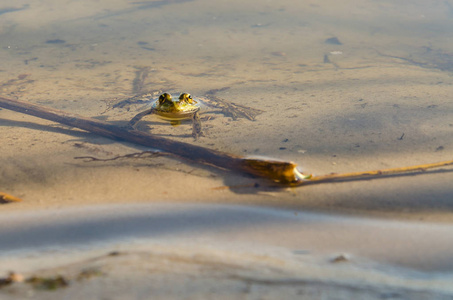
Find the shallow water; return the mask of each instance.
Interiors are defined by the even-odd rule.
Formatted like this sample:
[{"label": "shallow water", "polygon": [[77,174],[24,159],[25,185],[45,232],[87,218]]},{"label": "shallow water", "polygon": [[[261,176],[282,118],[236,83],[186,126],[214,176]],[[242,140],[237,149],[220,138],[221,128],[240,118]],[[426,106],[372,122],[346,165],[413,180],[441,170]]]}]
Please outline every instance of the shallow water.
[{"label": "shallow water", "polygon": [[[139,262],[135,270],[155,259],[169,269],[165,274],[177,274],[184,264],[190,263],[204,268],[224,270],[221,281],[234,278],[271,284],[298,285],[304,282],[323,283],[343,289],[368,289],[371,296],[376,288],[382,292],[392,290],[401,295],[424,292],[435,298],[452,294],[452,259],[450,250],[453,246],[452,230],[451,225],[425,224],[308,213],[297,213],[293,211],[259,208],[243,205],[142,204],[138,205],[105,205],[86,208],[49,210],[30,213],[15,213],[0,218],[3,226],[0,230],[0,272],[19,270],[25,274],[35,274],[57,273],[68,277],[77,269],[103,268],[104,276],[116,277],[111,267],[118,264],[115,260],[109,263],[107,254],[114,252],[130,265]],[[193,271],[192,277],[205,277],[207,271]],[[157,266],[151,273],[161,272],[162,266]]]},{"label": "shallow water", "polygon": [[[352,2],[305,2],[176,1],[116,1],[38,2],[4,2],[1,17],[2,57],[1,82],[3,95],[106,120],[122,125],[141,109],[141,105],[109,110],[112,105],[135,95],[160,90],[174,93],[185,90],[198,97],[217,89],[216,95],[229,101],[263,110],[254,122],[245,119],[233,120],[216,112],[203,121],[206,137],[193,143],[241,155],[259,155],[295,161],[308,173],[317,174],[385,168],[451,159],[452,138],[451,59],[453,47],[448,38],[452,21],[449,1],[430,2],[414,1],[402,3],[366,1],[357,6]],[[1,185],[22,197],[38,197],[44,202],[57,198],[73,203],[99,201],[116,181],[132,188],[120,188],[110,193],[120,201],[129,195],[136,200],[145,200],[150,193],[175,199],[203,198],[209,188],[221,185],[252,184],[254,180],[158,158],[151,161],[121,160],[114,163],[85,163],[72,159],[77,156],[108,158],[136,151],[126,146],[2,109],[0,122],[3,135]],[[434,212],[443,214],[451,209],[451,172],[441,174],[388,180],[370,184],[312,187],[295,192],[305,208],[360,210]],[[192,143],[190,123],[174,127],[159,119],[151,117],[141,123],[140,129]],[[157,173],[172,177],[188,186],[212,184],[187,195],[163,181]],[[161,191],[155,187],[149,191],[142,176],[168,189]],[[73,184],[84,186],[87,196],[70,193]],[[228,197],[258,193],[254,189],[234,191]],[[131,170],[131,165],[141,171],[140,175]],[[210,199],[223,197],[208,193]]]},{"label": "shallow water", "polygon": [[[286,255],[294,254],[293,260],[297,261],[302,258],[307,261],[327,263],[336,256],[343,254],[349,257],[353,266],[358,268],[377,267],[377,261],[383,264],[376,269],[387,272],[397,272],[409,276],[434,277],[444,274],[453,277],[451,253],[447,250],[453,248],[452,226],[444,224],[418,224],[414,222],[404,222],[310,213],[295,213],[291,210],[270,209],[239,205],[152,204],[116,205],[41,211],[30,213],[13,213],[0,219],[5,226],[0,230],[0,257],[5,260],[2,264],[2,271],[7,271],[13,263],[6,260],[14,254],[34,257],[36,249],[53,255],[95,249],[118,244],[179,244],[184,248],[216,248],[240,252],[262,251],[269,254],[280,251]],[[380,247],[383,243],[388,246]],[[406,255],[410,251],[412,255]]]},{"label": "shallow water", "polygon": [[[452,65],[453,45],[450,35],[453,22],[453,2],[449,1],[341,1],[216,1],[192,0],[144,1],[25,1],[2,1],[0,8],[0,95],[97,118],[122,126],[143,107],[137,104],[123,109],[109,109],[113,104],[137,95],[157,91],[188,92],[195,96],[203,96],[210,91],[228,101],[263,110],[254,121],[243,119],[234,120],[219,113],[207,113],[203,123],[206,136],[193,142],[189,122],[175,127],[160,119],[151,117],[140,122],[139,128],[166,137],[240,155],[264,156],[297,162],[305,173],[349,172],[404,166],[452,159],[453,139]],[[73,158],[80,156],[108,158],[144,150],[144,148],[103,138],[49,122],[2,109],[0,113],[0,129],[2,140],[0,151],[0,190],[22,198],[24,202],[0,207],[3,212],[98,204],[149,202],[230,203],[294,209],[298,212],[310,210],[347,213],[362,216],[374,215],[428,222],[453,222],[453,174],[450,167],[437,173],[289,189],[276,188],[261,180],[165,157],[146,159],[122,159],[106,162],[85,162]]]}]

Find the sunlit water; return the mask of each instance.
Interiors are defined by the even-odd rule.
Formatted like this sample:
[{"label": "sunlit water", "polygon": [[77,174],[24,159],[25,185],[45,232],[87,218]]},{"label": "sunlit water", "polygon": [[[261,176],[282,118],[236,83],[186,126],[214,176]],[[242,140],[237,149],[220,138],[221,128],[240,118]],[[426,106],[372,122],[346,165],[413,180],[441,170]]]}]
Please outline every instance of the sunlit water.
[{"label": "sunlit water", "polygon": [[[452,159],[453,137],[452,101],[453,43],[451,37],[453,25],[453,1],[213,1],[195,0],[143,1],[2,1],[0,8],[0,95],[106,120],[121,126],[144,107],[135,104],[125,109],[109,109],[113,104],[137,95],[156,91],[187,92],[199,97],[211,92],[228,101],[262,110],[255,121],[244,119],[233,120],[217,112],[202,120],[206,137],[193,142],[189,123],[174,127],[162,120],[151,117],[143,121],[139,128],[166,137],[240,155],[257,155],[295,161],[308,173],[347,172],[418,164]],[[163,200],[256,203],[322,210],[395,214],[406,213],[406,217],[428,220],[451,220],[453,189],[451,172],[422,176],[308,187],[291,190],[260,189],[212,190],[218,186],[247,184],[254,188],[256,179],[198,167],[163,157],[148,161],[120,160],[103,164],[89,163],[73,160],[77,156],[112,157],[143,150],[4,110],[0,111],[1,153],[0,188],[24,198],[24,207],[56,207],[67,204],[126,202]]]},{"label": "sunlit water", "polygon": [[[421,291],[437,299],[452,293],[451,253],[447,250],[453,248],[452,225],[375,220],[310,213],[296,213],[292,211],[260,208],[241,205],[185,205],[171,204],[151,205],[147,204],[129,205],[92,206],[88,208],[49,210],[44,212],[16,213],[1,217],[3,226],[0,230],[0,271],[17,270],[24,272],[32,272],[37,269],[44,270],[62,266],[58,271],[68,275],[77,264],[85,269],[102,267],[110,276],[114,276],[105,255],[114,251],[125,257],[137,255],[142,256],[144,264],[156,258],[167,267],[174,263],[173,270],[178,270],[188,261],[193,264],[215,269],[225,269],[221,280],[243,276],[273,283],[287,284],[291,290],[306,281],[336,283],[341,290],[351,287],[368,290],[370,296],[376,289],[382,292],[395,289],[402,295],[413,292]],[[195,272],[192,276],[205,276],[207,272]]]},{"label": "sunlit water", "polygon": [[[1,25],[2,95],[21,99],[123,124],[143,107],[107,110],[115,103],[136,95],[154,91],[187,92],[199,97],[210,91],[228,101],[263,110],[254,122],[245,119],[233,120],[220,114],[213,114],[203,122],[206,137],[195,143],[203,146],[243,155],[261,155],[296,161],[308,172],[317,174],[383,168],[451,159],[452,135],[451,75],[453,46],[449,38],[453,21],[451,4],[447,1],[428,2],[422,1],[396,3],[392,1],[336,2],[298,1],[174,1],[85,1],[51,2],[3,1],[0,17]],[[5,164],[16,160],[3,177],[3,184],[23,188],[14,178],[41,183],[43,166],[36,163],[36,158],[46,160],[48,171],[55,174],[48,163],[49,148],[53,147],[55,170],[64,163],[76,164],[72,157],[87,154],[116,155],[119,149],[93,146],[89,143],[105,144],[111,141],[76,138],[87,147],[74,150],[74,141],[56,134],[55,139],[41,130],[23,131],[24,123],[6,122],[7,118],[23,118],[3,110],[2,129],[5,133],[2,151]],[[161,120],[150,117],[139,128],[191,143],[190,124],[174,127]],[[420,178],[419,183],[407,182],[420,190],[412,194],[408,187],[399,192],[407,197],[432,195],[433,191],[421,186],[426,181]],[[434,180],[442,191],[437,197],[444,198],[452,192],[443,183],[449,174]],[[351,187],[347,186],[342,197],[349,197]],[[51,178],[46,183],[62,184]],[[76,180],[80,174],[70,174],[71,179]],[[307,198],[313,199],[320,191],[316,191]]]}]

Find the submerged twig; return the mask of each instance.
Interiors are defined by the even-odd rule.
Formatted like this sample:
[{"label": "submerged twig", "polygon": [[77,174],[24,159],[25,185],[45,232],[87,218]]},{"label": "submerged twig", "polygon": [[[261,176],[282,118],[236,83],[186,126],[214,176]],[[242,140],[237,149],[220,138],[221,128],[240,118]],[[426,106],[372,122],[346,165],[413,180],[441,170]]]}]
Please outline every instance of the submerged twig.
[{"label": "submerged twig", "polygon": [[446,161],[435,163],[424,164],[405,167],[392,168],[379,170],[356,172],[337,174],[332,174],[317,176],[313,176],[306,181],[300,184],[312,184],[329,182],[350,181],[352,180],[369,179],[391,175],[400,174],[406,174],[412,172],[424,172],[429,169],[440,168],[440,167],[449,166],[453,165],[453,160],[449,160],[451,161]]},{"label": "submerged twig", "polygon": [[270,179],[280,183],[289,184],[297,182],[305,178],[296,168],[296,163],[275,160],[253,159],[247,158],[182,142],[175,141],[137,130],[119,127],[103,121],[68,113],[60,110],[43,107],[38,105],[16,100],[0,97],[0,107],[23,113],[74,127],[109,138],[121,140],[161,150],[172,154],[181,158],[187,159],[195,162],[220,168],[240,172]]},{"label": "submerged twig", "polygon": [[74,157],[74,159],[84,159],[89,162],[94,161],[104,161],[102,162],[109,161],[113,161],[118,159],[127,158],[148,158],[169,155],[165,153],[160,151],[152,150],[148,150],[150,151],[146,151],[131,153],[129,154],[116,156],[112,158],[102,159],[91,156],[86,156]]}]

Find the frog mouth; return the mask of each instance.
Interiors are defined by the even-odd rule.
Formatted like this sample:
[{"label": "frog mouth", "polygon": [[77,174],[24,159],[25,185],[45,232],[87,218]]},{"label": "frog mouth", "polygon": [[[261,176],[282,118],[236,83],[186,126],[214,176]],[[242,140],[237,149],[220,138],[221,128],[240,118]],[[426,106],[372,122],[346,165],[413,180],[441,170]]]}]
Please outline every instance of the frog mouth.
[{"label": "frog mouth", "polygon": [[198,110],[185,111],[173,112],[168,112],[156,110],[156,115],[165,120],[172,121],[177,121],[184,120],[192,118],[193,114]]}]

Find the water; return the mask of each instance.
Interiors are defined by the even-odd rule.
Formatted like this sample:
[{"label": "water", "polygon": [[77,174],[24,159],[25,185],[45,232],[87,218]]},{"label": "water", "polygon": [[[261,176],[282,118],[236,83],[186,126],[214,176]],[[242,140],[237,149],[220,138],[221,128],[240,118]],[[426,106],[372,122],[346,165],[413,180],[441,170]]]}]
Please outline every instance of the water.
[{"label": "water", "polygon": [[[146,264],[155,259],[160,263],[152,268],[154,274],[163,267],[171,269],[166,273],[178,274],[187,263],[201,266],[203,271],[193,270],[192,277],[204,278],[208,271],[202,268],[215,269],[211,274],[219,280],[218,269],[224,270],[220,282],[236,276],[239,282],[250,280],[263,283],[288,285],[289,289],[300,288],[304,281],[313,287],[322,282],[332,284],[340,289],[367,290],[370,296],[377,290],[421,295],[420,291],[431,293],[431,297],[443,293],[451,295],[451,249],[453,241],[451,237],[451,225],[423,224],[309,213],[295,213],[291,211],[231,205],[219,205],[131,204],[125,205],[93,206],[86,208],[50,210],[30,213],[14,213],[1,218],[3,226],[0,232],[0,272],[14,270],[29,273],[39,268],[42,275],[59,265],[58,272],[70,278],[74,268],[93,269],[103,268],[106,276],[116,276],[111,268],[127,259],[129,266],[134,264],[136,255],[140,257],[139,266],[135,266],[134,275]],[[119,253],[120,258],[109,263],[107,253]],[[346,257],[343,261],[332,262],[338,256]]]},{"label": "water", "polygon": [[[159,91],[172,93],[187,92],[199,98],[210,92],[225,100],[265,111],[253,121],[232,118],[219,113],[206,114],[202,120],[206,136],[193,142],[190,122],[174,127],[163,120],[151,117],[141,121],[139,128],[161,136],[239,155],[265,156],[297,162],[306,173],[324,174],[368,170],[450,160],[453,147],[452,56],[453,1],[443,1],[231,1],[177,0],[169,1],[24,1],[3,1],[0,5],[0,95],[109,121],[122,126],[143,107],[137,104],[121,109],[109,109],[114,104],[134,96]],[[0,189],[25,199],[23,203],[0,207],[4,212],[19,209],[59,208],[73,205],[145,202],[200,202],[276,206],[300,211],[313,210],[406,218],[427,222],[452,221],[453,175],[449,169],[435,174],[303,187],[289,190],[269,187],[267,183],[250,177],[163,157],[148,159],[119,159],[106,162],[84,162],[73,158],[80,156],[111,158],[146,149],[100,137],[3,109],[0,112],[1,152]]]},{"label": "water", "polygon": [[[97,117],[122,125],[141,109],[141,105],[105,112],[111,105],[133,96],[159,90],[174,93],[184,91],[198,97],[217,90],[216,95],[231,102],[263,110],[254,122],[244,119],[236,121],[217,113],[203,120],[206,136],[196,144],[240,155],[260,155],[298,162],[306,172],[318,174],[383,168],[451,159],[453,125],[451,121],[451,54],[453,50],[449,37],[452,20],[450,1],[427,3],[420,1],[399,3],[366,1],[357,6],[352,2],[299,2],[153,1],[133,2],[115,1],[55,3],[44,1],[40,4],[21,2],[3,2],[1,21],[2,95],[13,97],[89,116]],[[82,136],[62,130],[52,137],[40,127],[31,132],[21,127],[38,125],[18,122],[24,117],[2,110],[2,127],[4,131],[3,163],[5,167],[1,185],[22,191],[30,183],[60,186],[69,180],[78,181],[85,175],[103,179],[98,184],[113,179],[103,177],[112,170],[96,172],[90,167],[80,174],[80,168],[88,165],[75,162],[71,157],[94,154],[109,157],[128,153],[132,150],[110,145],[112,141]],[[426,178],[398,184],[397,192],[409,198],[421,193],[423,198],[434,193],[436,198],[449,199],[452,191],[441,182],[450,182],[451,175],[441,174],[429,184],[441,184],[441,192],[423,186]],[[192,143],[190,123],[175,128],[156,118],[149,118],[140,129]],[[332,197],[315,191],[306,198],[318,200]],[[165,165],[171,170],[186,167],[159,160],[155,165]],[[184,182],[199,182],[197,178],[176,173]],[[193,168],[185,171],[206,177],[204,171]],[[373,197],[387,198],[379,187]],[[444,206],[433,203],[433,209],[443,211]],[[341,199],[350,198],[350,185]],[[227,184],[249,179],[233,178]],[[211,175],[217,178],[225,178],[223,173]],[[391,187],[396,180],[384,184]]]}]

